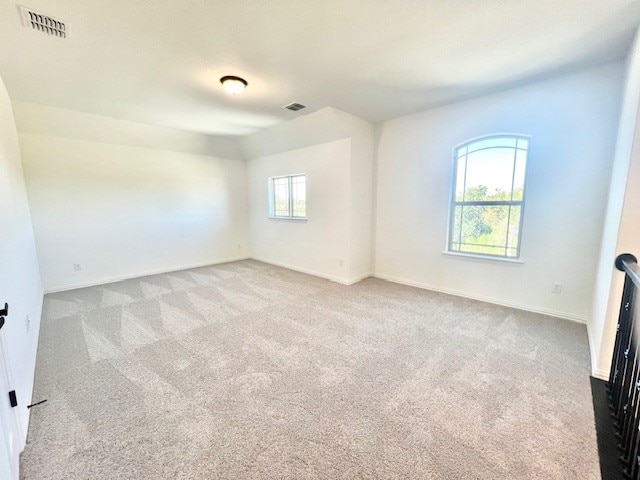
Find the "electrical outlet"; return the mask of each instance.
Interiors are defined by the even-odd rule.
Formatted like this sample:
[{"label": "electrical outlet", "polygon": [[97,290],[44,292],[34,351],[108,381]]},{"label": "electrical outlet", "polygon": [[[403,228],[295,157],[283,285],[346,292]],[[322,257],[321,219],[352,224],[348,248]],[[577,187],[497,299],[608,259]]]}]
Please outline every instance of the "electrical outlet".
[{"label": "electrical outlet", "polygon": [[343,267],[344,262],[342,258],[340,258],[339,261],[339,266],[342,267]]},{"label": "electrical outlet", "polygon": [[74,262],[73,267],[75,271],[80,271],[81,269],[81,264],[77,263],[75,263]]},{"label": "electrical outlet", "polygon": [[562,284],[560,283],[553,283],[552,286],[551,292],[557,294],[561,294],[562,290]]},{"label": "electrical outlet", "polygon": [[25,319],[25,327],[27,332],[31,331],[30,330],[30,319],[28,314]]}]

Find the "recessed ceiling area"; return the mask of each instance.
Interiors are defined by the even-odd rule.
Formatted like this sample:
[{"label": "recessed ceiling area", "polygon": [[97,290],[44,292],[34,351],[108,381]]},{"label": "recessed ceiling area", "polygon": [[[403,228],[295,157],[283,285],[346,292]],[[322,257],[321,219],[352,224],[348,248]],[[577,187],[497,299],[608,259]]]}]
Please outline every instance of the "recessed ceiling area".
[{"label": "recessed ceiling area", "polygon": [[[67,23],[71,33],[65,40],[23,27],[17,2],[7,0],[0,5],[0,72],[13,99],[123,119],[142,123],[216,135],[245,135],[301,115],[281,107],[295,101],[306,105],[305,114],[329,105],[373,122],[377,122],[556,74],[624,58],[640,19],[640,2],[624,0],[538,0],[534,2],[491,0],[479,2],[451,1],[326,0],[208,1],[54,0],[28,0],[26,6]],[[225,75],[238,75],[250,83],[242,95],[228,95],[218,80]]]}]

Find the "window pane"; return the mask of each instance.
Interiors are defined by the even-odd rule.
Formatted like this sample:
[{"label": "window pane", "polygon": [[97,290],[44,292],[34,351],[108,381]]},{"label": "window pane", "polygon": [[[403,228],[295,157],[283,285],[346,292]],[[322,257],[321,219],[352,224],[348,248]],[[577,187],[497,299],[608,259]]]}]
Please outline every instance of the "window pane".
[{"label": "window pane", "polygon": [[293,217],[306,217],[306,177],[302,175],[291,177],[292,186],[293,212]]},{"label": "window pane", "polygon": [[523,150],[516,150],[516,159],[514,176],[513,195],[513,200],[523,200],[524,190],[524,186],[526,166],[527,156],[527,151]]},{"label": "window pane", "polygon": [[460,241],[462,212],[464,208],[463,206],[455,206],[454,213],[451,224],[450,238],[451,250],[459,250],[460,246],[459,241]]},{"label": "window pane", "polygon": [[289,189],[288,185],[289,179],[288,177],[284,177],[280,178],[273,178],[274,204],[274,212],[275,216],[290,216],[289,201]]},{"label": "window pane", "polygon": [[461,218],[461,241],[460,250],[464,252],[477,253],[483,253],[493,255],[505,255],[505,249],[507,246],[507,236],[509,213],[509,206],[478,206],[464,205]]},{"label": "window pane", "polygon": [[467,155],[467,168],[464,201],[480,200],[511,200],[511,193],[514,159],[514,149],[495,148],[487,150],[481,150]]},{"label": "window pane", "polygon": [[519,206],[511,206],[507,243],[507,250],[506,255],[510,257],[517,257],[517,250],[519,241],[520,231],[521,212],[522,208]]}]

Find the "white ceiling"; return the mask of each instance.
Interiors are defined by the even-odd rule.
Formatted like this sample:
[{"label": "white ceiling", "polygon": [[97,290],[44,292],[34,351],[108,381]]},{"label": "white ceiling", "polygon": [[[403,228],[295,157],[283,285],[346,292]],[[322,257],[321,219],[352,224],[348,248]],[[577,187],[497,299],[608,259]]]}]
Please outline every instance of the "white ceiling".
[{"label": "white ceiling", "polygon": [[[70,37],[64,41],[22,27],[15,0],[0,0],[0,72],[13,99],[65,108],[138,122],[211,134],[244,135],[329,105],[375,122],[572,70],[624,58],[640,19],[640,0],[143,0],[20,0],[28,6],[70,23]],[[226,74],[243,76],[250,84],[242,96],[228,96],[217,79]],[[295,100],[310,107],[297,114],[280,107]]]}]

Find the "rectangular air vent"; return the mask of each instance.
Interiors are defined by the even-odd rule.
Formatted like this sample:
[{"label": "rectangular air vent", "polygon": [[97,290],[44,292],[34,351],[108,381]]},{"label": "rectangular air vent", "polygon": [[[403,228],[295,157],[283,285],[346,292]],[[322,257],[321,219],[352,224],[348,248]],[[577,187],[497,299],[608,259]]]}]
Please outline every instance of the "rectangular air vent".
[{"label": "rectangular air vent", "polygon": [[65,22],[35,11],[27,7],[19,6],[22,17],[22,22],[24,27],[36,30],[47,34],[53,36],[61,38],[67,38],[68,34],[68,26]]},{"label": "rectangular air vent", "polygon": [[306,106],[298,103],[296,103],[295,102],[284,106],[283,108],[288,109],[292,111],[298,111],[302,109],[306,108]]}]

